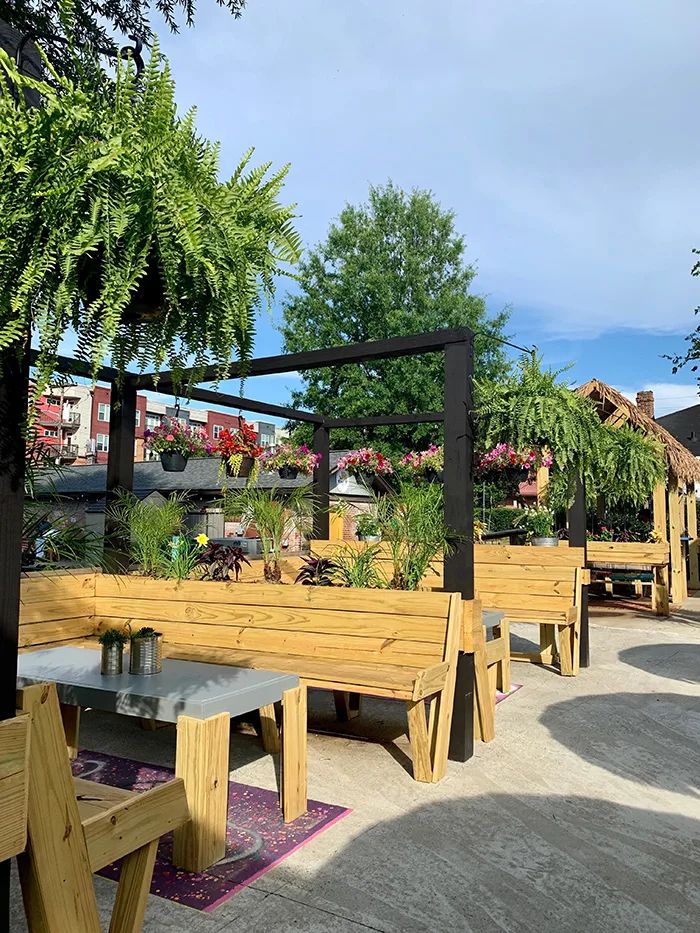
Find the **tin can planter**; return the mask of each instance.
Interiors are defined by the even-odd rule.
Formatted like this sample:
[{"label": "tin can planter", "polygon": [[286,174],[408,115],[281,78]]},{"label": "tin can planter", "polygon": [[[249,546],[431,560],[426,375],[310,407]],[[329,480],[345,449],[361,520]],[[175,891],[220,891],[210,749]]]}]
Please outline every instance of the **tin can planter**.
[{"label": "tin can planter", "polygon": [[538,547],[558,547],[559,543],[559,539],[556,537],[533,537],[531,542],[533,546]]},{"label": "tin can planter", "polygon": [[188,457],[179,451],[163,451],[160,456],[163,470],[167,472],[184,472],[188,461]]},{"label": "tin can planter", "polygon": [[377,534],[378,535],[358,535],[358,539],[365,542],[370,543],[379,543],[382,539],[381,535]]},{"label": "tin can planter", "polygon": [[289,479],[293,480],[297,478],[299,470],[296,466],[286,465],[279,468],[278,471],[279,477],[282,479]]},{"label": "tin can planter", "polygon": [[162,634],[158,633],[143,635],[137,634],[131,637],[129,673],[137,675],[148,675],[157,674],[162,671]]},{"label": "tin can planter", "polygon": [[123,666],[123,645],[119,644],[103,644],[101,647],[101,675],[106,676],[114,676],[122,674]]}]

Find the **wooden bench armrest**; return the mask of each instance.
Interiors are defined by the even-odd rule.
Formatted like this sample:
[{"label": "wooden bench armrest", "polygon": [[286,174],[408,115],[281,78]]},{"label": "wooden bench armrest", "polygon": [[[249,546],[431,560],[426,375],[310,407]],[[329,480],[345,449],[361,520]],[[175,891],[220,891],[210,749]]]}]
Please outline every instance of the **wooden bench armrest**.
[{"label": "wooden bench armrest", "polygon": [[444,688],[446,682],[449,669],[449,662],[445,661],[420,671],[414,683],[412,698],[414,702],[423,699],[440,691]]},{"label": "wooden bench armrest", "polygon": [[[85,820],[83,826],[91,871],[95,872],[116,860],[131,853],[184,823],[190,818],[186,799],[184,781],[180,778],[175,778],[142,793],[135,792],[128,800],[117,803]],[[97,797],[101,794],[101,785],[93,781]],[[80,783],[80,792],[84,793],[86,781]]]}]

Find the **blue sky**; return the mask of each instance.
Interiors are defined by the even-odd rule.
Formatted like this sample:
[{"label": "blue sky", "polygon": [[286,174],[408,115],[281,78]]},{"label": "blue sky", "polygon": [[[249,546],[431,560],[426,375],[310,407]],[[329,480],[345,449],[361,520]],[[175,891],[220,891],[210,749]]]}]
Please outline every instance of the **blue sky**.
[{"label": "blue sky", "polygon": [[[153,20],[172,65],[182,108],[197,105],[199,131],[221,141],[222,170],[230,173],[245,150],[254,144],[258,160],[292,164],[285,194],[298,205],[298,227],[307,246],[319,242],[345,202],[364,200],[370,182],[431,188],[444,206],[452,208],[468,245],[468,259],[479,268],[474,289],[487,296],[490,308],[513,307],[511,332],[518,342],[535,343],[553,366],[573,360],[572,381],[596,376],[629,392],[654,387],[660,413],[696,403],[697,391],[690,371],[675,377],[662,354],[681,350],[700,292],[690,273],[697,230],[700,135],[696,130],[700,4],[693,0],[503,0],[490,4],[472,0],[353,0],[251,0],[238,22],[209,0],[200,0],[196,25],[174,36]],[[285,401],[293,378],[251,381],[249,391],[272,401]],[[280,342],[271,320],[260,320],[256,356],[278,352]]]}]

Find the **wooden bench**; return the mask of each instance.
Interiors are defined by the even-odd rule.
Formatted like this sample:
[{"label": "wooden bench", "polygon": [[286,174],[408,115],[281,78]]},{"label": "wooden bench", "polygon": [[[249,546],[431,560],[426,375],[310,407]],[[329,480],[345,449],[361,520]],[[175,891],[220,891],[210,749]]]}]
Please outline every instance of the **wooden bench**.
[{"label": "wooden bench", "polygon": [[[128,621],[134,628],[150,624],[164,633],[164,649],[167,656],[296,673],[307,686],[333,691],[336,695],[353,694],[399,699],[406,703],[414,776],[419,781],[440,781],[446,770],[458,651],[462,630],[462,601],[459,595],[434,592],[404,592],[262,584],[152,581],[145,578],[96,576],[95,623],[97,630],[122,626]],[[430,701],[429,721],[426,717],[426,701]]]},{"label": "wooden bench", "polygon": [[589,571],[584,568],[584,553],[582,548],[541,548],[525,546],[506,546],[476,545],[475,550],[475,592],[483,604],[504,611],[506,622],[525,622],[540,626],[540,650],[536,652],[511,652],[512,659],[545,664],[559,663],[561,674],[570,676],[579,673],[582,587],[589,582]]},{"label": "wooden bench", "polygon": [[18,707],[31,718],[30,736],[28,814],[28,847],[17,859],[29,933],[99,933],[101,927],[91,873],[122,858],[121,872],[110,925],[110,933],[137,933],[141,930],[160,836],[185,823],[189,818],[183,781],[177,778],[141,794],[72,777],[55,684],[37,684],[18,691]]},{"label": "wooden bench", "polygon": [[587,545],[587,566],[597,573],[631,570],[636,571],[650,571],[652,575],[651,590],[652,608],[658,616],[669,616],[669,578],[670,546],[668,542],[655,543],[643,542],[614,542],[590,541]]}]

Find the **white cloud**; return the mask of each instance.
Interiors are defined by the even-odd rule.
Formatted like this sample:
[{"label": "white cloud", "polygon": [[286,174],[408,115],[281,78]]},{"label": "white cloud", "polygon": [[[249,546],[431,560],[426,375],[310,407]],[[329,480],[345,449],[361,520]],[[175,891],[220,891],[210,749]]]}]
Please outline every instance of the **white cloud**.
[{"label": "white cloud", "polygon": [[620,388],[624,395],[632,401],[636,401],[636,392],[642,390],[654,392],[655,408],[655,416],[659,417],[685,408],[700,404],[699,388],[696,383],[646,383],[637,389]]}]

